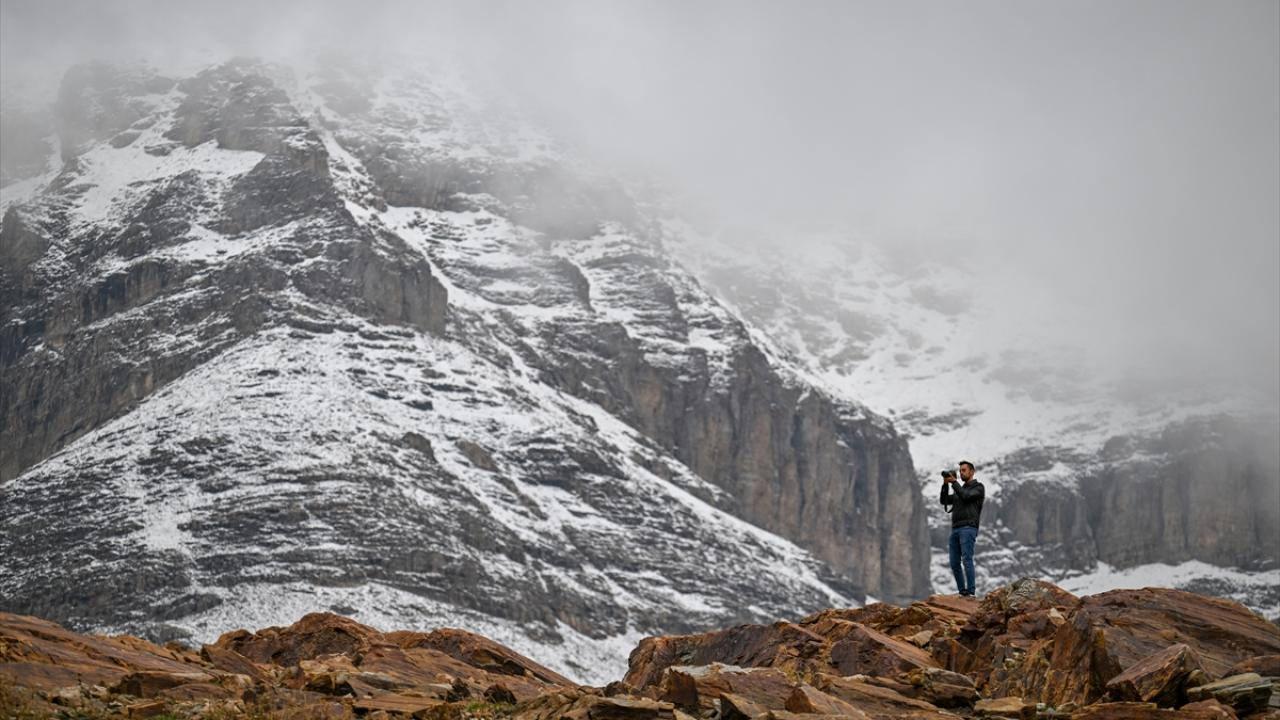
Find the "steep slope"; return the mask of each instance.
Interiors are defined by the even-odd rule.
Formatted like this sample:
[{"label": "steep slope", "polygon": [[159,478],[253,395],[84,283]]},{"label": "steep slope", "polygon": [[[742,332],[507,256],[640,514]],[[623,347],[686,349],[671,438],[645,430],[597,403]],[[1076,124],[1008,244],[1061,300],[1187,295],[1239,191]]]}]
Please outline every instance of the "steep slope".
[{"label": "steep slope", "polygon": [[671,249],[730,306],[767,331],[790,356],[834,392],[858,398],[908,433],[924,499],[931,509],[935,588],[953,586],[945,554],[946,520],[937,508],[938,470],[966,457],[976,462],[988,492],[979,583],[988,588],[1026,574],[1055,580],[1078,592],[1095,592],[1134,582],[1168,583],[1236,598],[1275,617],[1280,614],[1280,423],[1273,401],[1237,387],[1209,385],[1136,393],[1123,368],[1100,365],[1060,329],[1072,326],[1054,303],[1045,303],[1033,281],[992,265],[972,268],[836,235],[789,238],[787,261],[779,262],[775,242],[750,243],[698,233],[681,224],[680,237],[695,238]]},{"label": "steep slope", "polygon": [[887,422],[852,402],[829,397],[775,355],[664,253],[661,234],[616,187],[601,195],[595,176],[539,145],[522,126],[498,127],[457,88],[402,72],[355,83],[333,66],[302,77],[254,61],[236,60],[177,82],[136,68],[86,67],[69,72],[58,102],[60,164],[3,188],[0,299],[1,554],[3,609],[46,616],[80,627],[124,629],[154,637],[209,637],[234,626],[280,623],[319,606],[385,625],[461,624],[558,662],[557,667],[586,679],[617,669],[623,646],[640,633],[684,631],[855,602],[865,594],[915,596],[928,590],[927,528],[906,445]]}]

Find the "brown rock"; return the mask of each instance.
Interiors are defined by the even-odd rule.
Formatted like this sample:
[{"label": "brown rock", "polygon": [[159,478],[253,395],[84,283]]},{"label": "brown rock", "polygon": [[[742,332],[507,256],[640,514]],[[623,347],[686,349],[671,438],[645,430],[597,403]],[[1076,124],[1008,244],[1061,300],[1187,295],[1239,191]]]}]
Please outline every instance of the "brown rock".
[{"label": "brown rock", "polygon": [[346,655],[350,657],[382,641],[381,633],[346,617],[330,613],[311,613],[289,627],[270,627],[251,634],[242,630],[224,634],[214,643],[215,647],[234,651],[256,663],[271,664],[287,667],[298,664],[302,660],[312,660],[323,655]]},{"label": "brown rock", "polygon": [[728,629],[695,635],[655,637],[644,638],[629,657],[629,669],[623,680],[635,688],[643,689],[660,682],[666,669],[678,665],[708,665],[715,662],[742,667],[774,667],[782,670],[807,671],[827,665],[823,653],[830,643],[824,637],[793,623],[781,622],[770,625],[743,625]]},{"label": "brown rock", "polygon": [[703,666],[679,666],[668,668],[657,689],[657,699],[673,703],[678,707],[705,713],[714,709],[715,702],[726,693],[734,694],[766,709],[783,709],[795,684],[780,671],[773,668],[744,668],[716,663]]},{"label": "brown rock", "polygon": [[768,709],[743,697],[730,693],[723,693],[720,698],[720,720],[749,720],[765,713]]},{"label": "brown rock", "polygon": [[127,675],[116,684],[110,688],[111,692],[139,697],[149,698],[154,697],[164,690],[191,683],[211,683],[214,679],[211,675],[199,672],[174,672],[145,670],[131,673]]},{"label": "brown rock", "polygon": [[232,691],[220,685],[209,683],[189,683],[163,690],[157,696],[174,701],[188,702],[214,700],[225,700],[232,699],[236,695]]},{"label": "brown rock", "polygon": [[[590,720],[675,720],[675,707],[670,703],[640,698],[589,696],[584,714],[576,716]],[[570,712],[565,714],[574,718],[574,713]]]},{"label": "brown rock", "polygon": [[203,660],[219,670],[248,676],[256,681],[263,682],[269,680],[265,671],[258,665],[239,653],[232,650],[218,647],[214,645],[206,645],[201,648],[199,655]]},{"label": "brown rock", "polygon": [[[1246,657],[1280,652],[1280,630],[1237,603],[1178,590],[1150,588],[1139,590],[1119,590],[1083,598],[1049,641],[1037,640],[1014,656],[1008,676],[1014,679],[1002,687],[1020,683],[1026,695],[1054,706],[1070,701],[1084,705],[1102,698],[1109,681],[1146,657],[1173,644],[1183,643],[1195,652],[1208,675],[1215,677]],[[985,692],[991,689],[979,682],[979,688]]]},{"label": "brown rock", "polygon": [[1085,707],[1071,715],[1072,720],[1171,720],[1178,715],[1176,711],[1164,710],[1159,709],[1154,703],[1134,702],[1110,702],[1090,705]]},{"label": "brown rock", "polygon": [[833,720],[842,719],[847,720],[843,715],[835,715],[798,713],[784,710],[770,710],[763,716],[763,720]]},{"label": "brown rock", "polygon": [[1186,717],[1193,717],[1202,720],[1236,720],[1237,715],[1232,708],[1214,699],[1185,704],[1179,708],[1179,712]]},{"label": "brown rock", "polygon": [[420,648],[435,650],[477,668],[493,674],[517,676],[527,676],[543,684],[569,686],[575,683],[556,672],[500,644],[482,636],[456,629],[441,629],[430,633],[394,632],[386,634],[386,640],[405,649]]},{"label": "brown rock", "polygon": [[935,631],[929,630],[923,630],[908,637],[907,640],[918,647],[926,648],[933,637]]},{"label": "brown rock", "polygon": [[631,686],[625,682],[620,680],[616,680],[607,684],[603,689],[603,694],[607,696],[628,695],[632,695],[639,694],[637,689]]},{"label": "brown rock", "polygon": [[1106,685],[1109,697],[1119,701],[1153,702],[1162,707],[1175,707],[1185,703],[1187,686],[1195,680],[1205,680],[1205,673],[1194,650],[1184,644],[1176,644],[1140,660],[1112,679]]},{"label": "brown rock", "polygon": [[157,716],[166,712],[167,704],[165,700],[148,700],[131,704],[124,708],[126,717],[131,718],[148,718]]},{"label": "brown rock", "polygon": [[1207,597],[1183,591],[1160,588],[1148,588],[1140,590],[1121,590],[1083,598],[1082,607],[1096,616],[1123,614],[1125,623],[1110,623],[1106,631],[1106,638],[1112,653],[1124,667],[1173,642],[1185,643],[1195,650],[1206,671],[1212,676],[1222,676],[1236,663],[1251,656],[1280,653],[1280,629],[1234,601]]},{"label": "brown rock", "polygon": [[148,670],[176,673],[189,672],[196,669],[175,658],[175,653],[163,647],[129,636],[111,637],[81,635],[39,618],[0,612],[0,677],[18,686],[45,691],[73,685],[113,685],[131,671]]},{"label": "brown rock", "polygon": [[923,601],[914,603],[930,612],[931,616],[941,624],[954,626],[965,624],[978,609],[980,602],[977,598],[954,595],[933,595]]},{"label": "brown rock", "polygon": [[1215,682],[1188,689],[1187,696],[1192,702],[1210,699],[1215,699],[1234,708],[1240,715],[1263,710],[1268,706],[1273,690],[1271,681],[1255,673],[1244,673],[1227,677]]},{"label": "brown rock", "polygon": [[918,668],[938,666],[931,656],[916,646],[857,623],[848,623],[851,628],[847,635],[832,645],[829,651],[831,665],[842,675],[865,674],[879,676],[887,676]]},{"label": "brown rock", "polygon": [[672,704],[643,698],[617,696],[609,697],[578,689],[557,689],[520,703],[512,713],[513,720],[676,720],[676,710]]},{"label": "brown rock", "polygon": [[521,702],[512,713],[514,720],[551,720],[560,718],[567,710],[587,694],[580,689],[574,688],[554,689],[530,699]]},{"label": "brown rock", "polygon": [[1255,656],[1238,662],[1226,671],[1225,676],[1254,672],[1264,677],[1280,677],[1280,654]]},{"label": "brown rock", "polygon": [[500,683],[496,683],[488,687],[484,692],[484,697],[487,702],[498,704],[515,704],[517,699],[513,692],[504,685]]},{"label": "brown rock", "polygon": [[938,668],[928,667],[912,670],[897,677],[910,688],[904,694],[910,697],[921,699],[937,707],[950,708],[972,707],[979,697],[974,681],[965,675]]},{"label": "brown rock", "polygon": [[823,692],[807,684],[800,684],[794,688],[787,700],[785,709],[792,712],[808,714],[833,715],[867,719],[866,714],[851,704]]},{"label": "brown rock", "polygon": [[972,625],[979,628],[1008,626],[1010,619],[1043,611],[1047,619],[1050,609],[1071,609],[1079,602],[1076,596],[1048,582],[1030,578],[1024,578],[990,592],[983,598],[971,619]]},{"label": "brown rock", "polygon": [[874,720],[887,720],[891,718],[913,718],[917,720],[925,720],[929,718],[941,718],[945,715],[935,706],[925,701],[908,697],[889,688],[874,684],[858,676],[848,677],[828,676],[820,677],[818,687],[827,694],[840,699],[861,710]]},{"label": "brown rock", "polygon": [[410,715],[433,708],[444,703],[438,699],[390,693],[386,693],[373,697],[356,699],[352,704],[352,708],[360,712],[366,713],[379,710],[383,712]]},{"label": "brown rock", "polygon": [[[208,656],[229,667],[260,663],[298,670],[287,681],[291,686],[334,695],[368,696],[415,689],[430,696],[457,700],[499,683],[518,700],[534,697],[552,685],[573,685],[568,679],[498,643],[461,630],[444,629],[428,633],[402,631],[385,634],[339,615],[320,613],[308,615],[290,627],[267,628],[256,633],[241,631],[226,634],[209,648]],[[441,692],[441,686],[453,685],[453,690]]]},{"label": "brown rock", "polygon": [[1231,708],[1213,700],[1186,705],[1176,710],[1159,708],[1154,703],[1134,702],[1111,702],[1089,705],[1070,714],[1071,720],[1236,720],[1236,715]]},{"label": "brown rock", "polygon": [[1036,712],[1036,704],[1024,702],[1023,698],[1010,696],[1000,698],[979,700],[974,705],[974,715],[981,717],[1019,718],[1026,720],[1034,716]]}]

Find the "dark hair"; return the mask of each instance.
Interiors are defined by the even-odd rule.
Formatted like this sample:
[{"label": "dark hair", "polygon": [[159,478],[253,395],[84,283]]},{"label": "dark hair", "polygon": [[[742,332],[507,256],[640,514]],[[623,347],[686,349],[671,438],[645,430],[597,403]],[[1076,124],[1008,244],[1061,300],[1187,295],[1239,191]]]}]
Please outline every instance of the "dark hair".
[{"label": "dark hair", "polygon": [[975,465],[967,460],[963,460],[959,462],[959,466],[967,466],[971,471],[976,471]]}]

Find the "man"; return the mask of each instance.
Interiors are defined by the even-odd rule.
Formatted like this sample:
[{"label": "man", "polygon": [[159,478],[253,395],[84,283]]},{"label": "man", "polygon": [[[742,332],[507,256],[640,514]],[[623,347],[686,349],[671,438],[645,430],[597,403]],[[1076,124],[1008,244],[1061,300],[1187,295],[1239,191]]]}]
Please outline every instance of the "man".
[{"label": "man", "polygon": [[940,500],[947,512],[951,514],[952,526],[949,543],[950,563],[960,596],[975,597],[974,549],[984,497],[984,486],[974,478],[975,470],[973,463],[966,460],[960,462],[959,474],[963,484],[958,484],[954,472],[950,470],[943,471],[943,483]]}]

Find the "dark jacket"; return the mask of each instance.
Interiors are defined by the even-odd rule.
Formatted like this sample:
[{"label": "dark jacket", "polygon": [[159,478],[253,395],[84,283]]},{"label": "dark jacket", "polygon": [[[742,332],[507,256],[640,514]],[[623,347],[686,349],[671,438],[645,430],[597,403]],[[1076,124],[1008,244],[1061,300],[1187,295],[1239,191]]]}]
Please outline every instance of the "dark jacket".
[{"label": "dark jacket", "polygon": [[952,529],[962,527],[979,527],[979,520],[984,498],[984,488],[981,482],[975,479],[967,484],[959,483],[943,483],[940,500],[944,507],[952,516]]}]

